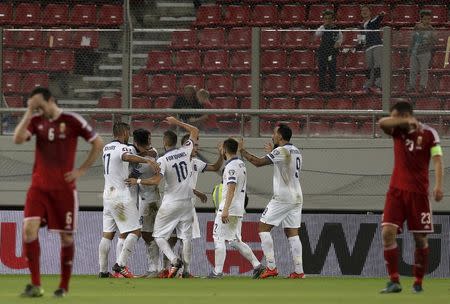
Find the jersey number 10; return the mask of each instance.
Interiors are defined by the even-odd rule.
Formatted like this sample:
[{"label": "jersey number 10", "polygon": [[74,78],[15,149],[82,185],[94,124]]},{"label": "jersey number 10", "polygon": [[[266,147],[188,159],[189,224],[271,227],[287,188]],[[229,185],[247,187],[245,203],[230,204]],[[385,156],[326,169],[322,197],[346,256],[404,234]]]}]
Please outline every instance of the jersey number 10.
[{"label": "jersey number 10", "polygon": [[178,180],[179,184],[180,183],[188,177],[188,170],[186,162],[183,161],[178,164],[175,164],[171,167],[175,168],[177,174]]}]

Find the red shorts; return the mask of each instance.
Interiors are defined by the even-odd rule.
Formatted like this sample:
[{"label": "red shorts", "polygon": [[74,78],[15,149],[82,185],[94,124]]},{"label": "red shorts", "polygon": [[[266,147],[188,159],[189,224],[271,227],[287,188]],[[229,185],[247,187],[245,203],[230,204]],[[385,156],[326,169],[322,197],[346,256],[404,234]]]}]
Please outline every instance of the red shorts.
[{"label": "red shorts", "polygon": [[77,191],[74,189],[51,191],[47,191],[32,187],[28,190],[24,211],[24,220],[40,218],[42,226],[47,225],[49,230],[59,232],[75,232],[77,224],[78,202],[78,198]]},{"label": "red shorts", "polygon": [[406,219],[407,222],[407,227],[410,232],[431,233],[434,231],[432,219],[432,215],[428,196],[427,194],[415,193],[394,188],[390,188],[387,193],[382,221],[382,226],[387,225],[392,225],[397,226],[400,233],[402,230],[403,224]]}]

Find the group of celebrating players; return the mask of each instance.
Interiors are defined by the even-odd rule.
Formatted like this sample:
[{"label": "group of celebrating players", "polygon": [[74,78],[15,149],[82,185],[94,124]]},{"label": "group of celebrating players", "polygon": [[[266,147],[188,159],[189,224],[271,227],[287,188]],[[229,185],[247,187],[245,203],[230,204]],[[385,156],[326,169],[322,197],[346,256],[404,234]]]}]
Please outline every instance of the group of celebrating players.
[{"label": "group of celebrating players", "polygon": [[[163,134],[164,154],[158,157],[158,152],[151,145],[151,131],[143,129],[133,130],[133,145],[129,145],[130,127],[126,123],[116,122],[113,127],[114,140],[106,145],[80,115],[64,111],[57,106],[57,102],[47,88],[37,88],[31,94],[26,113],[14,132],[14,143],[21,144],[36,135],[36,156],[31,185],[25,205],[23,234],[24,248],[31,274],[31,284],[27,285],[21,296],[38,297],[43,295],[39,266],[40,252],[38,232],[43,225],[61,235],[61,284],[54,294],[58,298],[67,295],[74,254],[73,234],[76,229],[78,203],[75,181],[85,173],[102,151],[105,183],[103,195],[103,236],[99,245],[100,277],[134,277],[127,267],[127,263],[134,250],[137,241],[142,236],[147,247],[148,271],[142,277],[191,278],[192,239],[201,237],[194,204],[196,196],[205,203],[206,195],[195,189],[199,172],[220,171],[224,159],[221,197],[213,228],[215,252],[215,266],[208,278],[215,279],[222,278],[227,244],[236,249],[253,265],[253,278],[263,279],[278,276],[271,230],[280,224],[284,229],[292,254],[294,270],[287,278],[304,279],[301,242],[299,237],[303,200],[300,178],[302,163],[302,152],[290,142],[293,131],[286,125],[281,123],[275,127],[271,144],[265,144],[266,156],[258,157],[245,150],[244,142],[229,138],[219,144],[219,157],[215,164],[208,164],[197,158],[199,129],[169,116],[165,121],[170,125],[184,129],[189,133],[181,140],[181,147],[177,147],[177,135],[170,129]],[[422,292],[422,280],[426,271],[429,250],[426,235],[433,231],[432,217],[428,196],[428,166],[431,158],[435,167],[436,184],[433,193],[436,202],[442,200],[442,150],[436,130],[415,120],[411,104],[398,102],[391,110],[391,115],[380,120],[380,127],[394,139],[395,163],[382,221],[384,255],[390,279],[383,293],[401,292],[398,268],[399,255],[396,238],[406,220],[416,242],[413,291]],[[245,163],[237,154],[257,167],[273,165],[273,196],[262,214],[259,226],[259,234],[265,261],[264,267],[251,250],[241,239],[241,228],[246,197],[247,176]],[[79,169],[73,169],[78,135],[92,144],[91,150]],[[113,274],[108,271],[108,256],[114,236],[119,231],[116,263],[112,266]],[[177,239],[181,240],[181,258],[175,254],[173,248]],[[159,273],[159,254],[161,250],[166,260],[164,267]],[[161,200],[159,191],[159,185],[164,179],[164,190]]]}]

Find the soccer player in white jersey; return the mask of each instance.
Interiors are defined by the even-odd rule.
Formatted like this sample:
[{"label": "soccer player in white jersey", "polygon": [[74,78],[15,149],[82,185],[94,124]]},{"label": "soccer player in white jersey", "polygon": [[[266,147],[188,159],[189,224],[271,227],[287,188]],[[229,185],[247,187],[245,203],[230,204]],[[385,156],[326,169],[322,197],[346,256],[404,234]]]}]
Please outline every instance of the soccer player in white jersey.
[{"label": "soccer player in white jersey", "polygon": [[213,227],[213,234],[215,249],[215,269],[209,274],[208,278],[217,279],[223,277],[223,269],[226,256],[226,242],[239,251],[252,265],[254,269],[253,274],[253,278],[257,278],[265,270],[252,251],[250,247],[241,240],[241,233],[242,219],[245,212],[245,201],[247,180],[245,163],[237,157],[238,142],[231,138],[224,141],[223,146],[223,156],[226,162],[223,174],[223,184],[222,197]]},{"label": "soccer player in white jersey", "polygon": [[[152,236],[154,224],[160,198],[159,190],[157,185],[148,186],[140,184],[138,194],[139,206],[140,222],[142,226],[141,233],[146,246],[146,252],[148,264],[148,271],[140,277],[148,278],[152,278],[156,277],[158,273],[159,255],[159,249]],[[133,131],[133,142],[138,155],[155,161],[158,156],[157,150],[151,146],[151,132],[148,130],[142,129],[138,129]],[[156,174],[155,170],[146,164],[135,164],[130,177],[142,178],[150,178]]]},{"label": "soccer player in white jersey", "polygon": [[130,148],[127,144],[128,142],[130,129],[128,124],[120,122],[114,124],[113,129],[114,140],[108,144],[103,149],[103,155],[104,175],[105,183],[103,197],[104,210],[103,211],[103,237],[99,245],[99,256],[100,272],[99,277],[108,277],[110,276],[107,270],[108,256],[114,234],[118,230],[125,239],[123,243],[123,248],[120,253],[118,261],[113,267],[113,271],[127,278],[134,277],[126,266],[127,260],[133,251],[140,234],[141,225],[139,223],[139,215],[135,201],[131,199],[130,191],[124,181],[128,178],[129,172],[128,167],[129,163],[146,163],[158,171],[158,165],[153,161],[130,153]]},{"label": "soccer player in white jersey", "polygon": [[171,267],[169,271],[168,278],[174,278],[183,265],[183,263],[175,254],[170,246],[168,241],[174,229],[176,229],[178,238],[182,240],[183,244],[182,257],[184,261],[190,261],[192,237],[192,226],[193,222],[192,205],[191,199],[194,197],[194,189],[191,188],[190,179],[191,172],[190,159],[194,144],[198,138],[199,132],[198,128],[180,121],[173,117],[167,117],[165,121],[170,125],[178,126],[187,130],[190,134],[190,138],[182,148],[176,148],[177,136],[174,132],[169,130],[164,133],[163,140],[166,153],[157,160],[160,167],[160,174],[148,179],[141,179],[137,180],[133,178],[127,180],[128,184],[158,185],[164,176],[165,182],[165,186],[163,199],[155,220],[153,235],[158,246],[171,263]]},{"label": "soccer player in white jersey", "polygon": [[245,150],[243,140],[241,140],[239,149],[242,156],[254,165],[258,167],[274,164],[273,187],[274,194],[261,217],[259,227],[259,233],[261,240],[261,244],[265,257],[267,265],[266,269],[260,276],[260,278],[274,277],[278,275],[275,260],[273,239],[270,233],[273,227],[281,224],[284,229],[287,238],[289,242],[294,263],[295,271],[290,274],[289,278],[294,279],[299,279],[304,278],[303,264],[302,259],[302,245],[298,235],[301,224],[301,216],[303,200],[302,190],[300,184],[300,174],[302,163],[302,156],[300,150],[289,142],[293,132],[286,124],[279,124],[274,130],[272,139],[276,149],[270,144],[266,144],[265,148],[268,153],[265,157],[259,158]]}]

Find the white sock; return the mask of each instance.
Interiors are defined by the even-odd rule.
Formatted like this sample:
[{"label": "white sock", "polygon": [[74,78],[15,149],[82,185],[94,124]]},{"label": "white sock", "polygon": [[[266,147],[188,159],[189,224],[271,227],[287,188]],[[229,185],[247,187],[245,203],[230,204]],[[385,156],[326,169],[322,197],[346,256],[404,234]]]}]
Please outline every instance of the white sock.
[{"label": "white sock", "polygon": [[153,239],[148,245],[146,242],[146,252],[148,264],[148,271],[150,272],[154,272],[158,271],[159,257],[159,249],[155,241]]},{"label": "white sock", "polygon": [[116,263],[119,263],[119,258],[121,254],[123,248],[123,244],[125,239],[121,238],[118,238],[118,240],[116,246]]},{"label": "white sock", "polygon": [[215,248],[215,266],[214,270],[215,274],[221,274],[223,271],[224,264],[226,256],[226,246],[225,241],[219,241],[215,240],[214,242]]},{"label": "white sock", "polygon": [[106,273],[108,270],[108,257],[112,241],[108,239],[103,237],[100,242],[99,245],[99,260],[100,272]]},{"label": "white sock", "polygon": [[123,248],[119,258],[119,263],[118,261],[119,266],[126,266],[127,264],[128,259],[133,252],[136,244],[139,238],[136,234],[130,233],[129,233],[123,243]]},{"label": "white sock", "polygon": [[236,249],[252,264],[253,268],[257,268],[260,264],[260,263],[249,246],[245,243],[240,240],[235,240],[231,242],[230,243],[231,246]]},{"label": "white sock", "polygon": [[267,266],[270,270],[276,268],[274,252],[274,247],[273,240],[271,236],[270,232],[260,232],[259,234],[261,241],[261,245],[263,252],[265,256]]},{"label": "white sock", "polygon": [[295,268],[295,272],[299,274],[304,272],[303,268],[302,253],[302,245],[298,235],[297,236],[289,237],[288,239],[290,246]]},{"label": "white sock", "polygon": [[164,254],[172,264],[176,263],[177,259],[177,257],[174,253],[169,244],[167,240],[163,238],[157,237],[159,238],[155,238],[155,240],[159,248]]},{"label": "white sock", "polygon": [[182,255],[184,267],[183,273],[184,272],[190,273],[190,268],[192,252],[192,240],[190,239],[184,239],[186,240],[182,240],[183,247],[182,250]]}]

